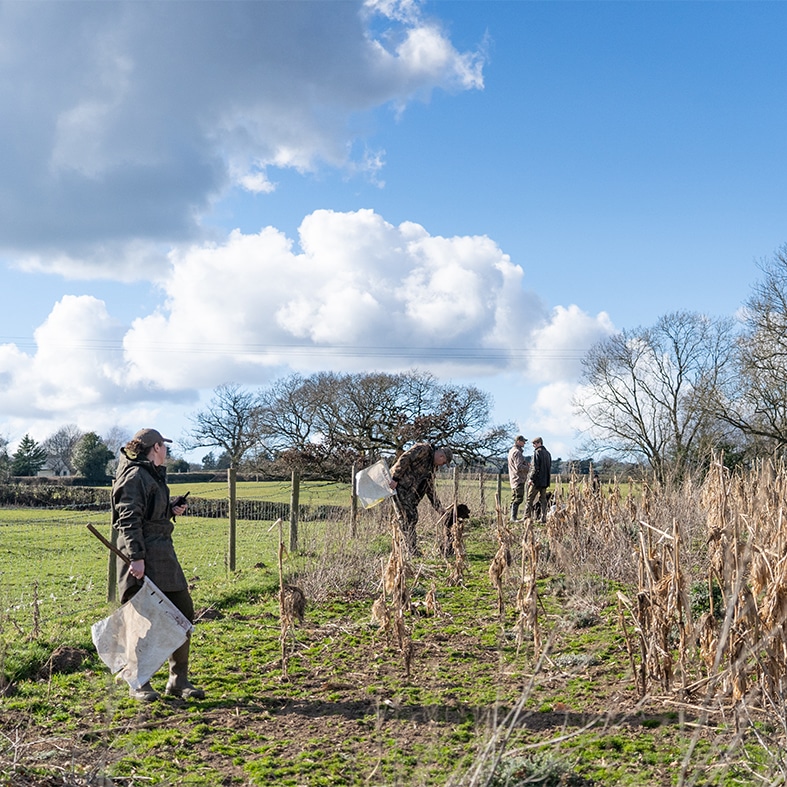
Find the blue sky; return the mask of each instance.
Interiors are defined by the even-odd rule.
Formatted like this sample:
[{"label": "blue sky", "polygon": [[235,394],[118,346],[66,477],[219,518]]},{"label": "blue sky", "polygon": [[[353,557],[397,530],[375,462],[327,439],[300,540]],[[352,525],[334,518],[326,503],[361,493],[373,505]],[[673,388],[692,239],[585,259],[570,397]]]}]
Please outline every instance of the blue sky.
[{"label": "blue sky", "polygon": [[779,2],[573,2],[509,0],[326,2],[45,3],[0,1],[0,97],[7,120],[0,130],[0,433],[14,445],[27,432],[40,441],[66,423],[102,433],[154,425],[177,440],[216,386],[227,381],[257,386],[292,372],[427,369],[445,381],[476,385],[493,394],[495,421],[513,421],[526,436],[542,435],[555,456],[576,456],[583,428],[570,409],[586,348],[615,330],[649,324],[679,308],[717,315],[734,315],[759,277],[758,263],[787,241],[787,105],[786,4]]}]

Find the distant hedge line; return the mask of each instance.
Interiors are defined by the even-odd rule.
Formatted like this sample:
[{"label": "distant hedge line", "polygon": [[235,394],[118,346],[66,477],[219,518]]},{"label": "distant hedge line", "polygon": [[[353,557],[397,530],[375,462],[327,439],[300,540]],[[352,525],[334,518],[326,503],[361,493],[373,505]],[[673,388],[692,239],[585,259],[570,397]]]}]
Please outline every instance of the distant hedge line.
[{"label": "distant hedge line", "polygon": [[[72,476],[3,476],[0,486],[7,484],[15,484],[37,486],[52,486],[56,485],[69,487],[90,486],[111,486],[112,478],[108,476],[102,484],[81,476]],[[168,473],[167,479],[168,485],[183,483],[226,482],[227,472],[223,471],[198,471],[178,473]],[[237,474],[237,480],[259,480],[255,477],[248,477]]]},{"label": "distant hedge line", "polygon": [[25,482],[0,484],[0,505],[8,506],[42,508],[57,508],[77,510],[109,510],[110,502],[110,488],[67,486],[60,483],[33,483]]},{"label": "distant hedge line", "polygon": [[[110,490],[106,488],[67,486],[61,484],[27,483],[0,484],[0,506],[104,511],[108,513],[110,509]],[[253,500],[236,500],[236,515],[238,519],[272,521],[280,518],[289,520],[290,504]],[[228,518],[228,501],[222,498],[218,500],[190,497],[188,515],[209,518]],[[299,520],[311,520],[333,518],[350,510],[348,506],[299,506]]]}]

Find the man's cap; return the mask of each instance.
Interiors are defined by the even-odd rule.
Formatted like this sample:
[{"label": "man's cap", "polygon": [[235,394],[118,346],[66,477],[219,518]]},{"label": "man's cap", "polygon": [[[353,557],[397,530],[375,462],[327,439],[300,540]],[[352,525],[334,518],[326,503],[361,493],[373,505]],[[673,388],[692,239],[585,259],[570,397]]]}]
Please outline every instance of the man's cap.
[{"label": "man's cap", "polygon": [[149,448],[159,443],[172,443],[172,440],[163,437],[159,431],[151,428],[143,428],[136,433],[132,439],[141,443],[144,447]]},{"label": "man's cap", "polygon": [[524,437],[525,436],[519,435],[515,438],[515,442],[521,442],[526,443],[527,441],[528,440]]},{"label": "man's cap", "polygon": [[453,458],[453,454],[451,449],[447,447],[441,447],[440,449],[444,454],[446,458],[446,464],[450,464]]}]

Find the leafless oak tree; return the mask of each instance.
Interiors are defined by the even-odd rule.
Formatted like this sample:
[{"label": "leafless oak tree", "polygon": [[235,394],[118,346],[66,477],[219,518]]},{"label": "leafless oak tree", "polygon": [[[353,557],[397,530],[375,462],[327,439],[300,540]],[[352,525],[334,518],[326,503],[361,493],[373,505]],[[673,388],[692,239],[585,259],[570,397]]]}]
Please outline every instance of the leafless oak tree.
[{"label": "leafless oak tree", "polygon": [[583,386],[574,403],[576,410],[590,421],[590,442],[594,450],[612,449],[622,454],[646,460],[661,482],[679,481],[719,437],[718,422],[714,415],[714,403],[731,370],[735,341],[732,320],[713,320],[701,314],[682,311],[662,316],[653,327],[625,330],[594,345],[583,361]]},{"label": "leafless oak tree", "polygon": [[276,382],[261,393],[263,430],[267,446],[278,451],[298,451],[318,462],[352,461],[353,457],[397,453],[415,442],[422,441],[448,445],[467,461],[486,458],[504,452],[513,428],[511,424],[490,425],[491,400],[489,395],[472,386],[441,385],[429,372],[415,370],[396,374],[379,372],[351,374],[319,373],[307,378],[295,375]]}]

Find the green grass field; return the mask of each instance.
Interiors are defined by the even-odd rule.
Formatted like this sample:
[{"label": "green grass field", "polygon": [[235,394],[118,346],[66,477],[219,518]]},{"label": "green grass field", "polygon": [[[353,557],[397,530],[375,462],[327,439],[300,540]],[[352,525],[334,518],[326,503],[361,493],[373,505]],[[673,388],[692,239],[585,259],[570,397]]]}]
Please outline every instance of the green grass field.
[{"label": "green grass field", "polygon": [[[0,509],[0,600],[7,609],[13,609],[15,622],[38,613],[40,626],[49,621],[57,621],[66,631],[71,629],[72,606],[94,613],[101,612],[107,595],[108,550],[85,528],[88,522],[109,538],[109,514],[40,509]],[[176,551],[188,577],[199,577],[194,599],[199,602],[200,587],[231,580],[227,568],[229,533],[227,520],[191,517],[187,515],[178,519],[175,533]],[[257,564],[275,565],[279,533],[271,529],[273,521],[262,522],[239,520],[236,534],[236,569],[241,575]],[[306,482],[300,486],[300,505],[345,507],[349,516],[350,485],[332,482]],[[281,503],[290,503],[290,482],[240,482],[237,486],[237,500],[262,500]],[[228,495],[225,483],[188,484],[192,498],[223,499]],[[311,549],[325,524],[307,521],[299,523],[299,541]],[[452,484],[446,480],[439,485],[440,494],[448,501],[452,492]],[[182,494],[185,488],[173,483],[172,494]]]},{"label": "green grass field", "polygon": [[[670,697],[637,697],[618,619],[616,584],[589,573],[582,564],[565,573],[549,572],[544,561],[538,582],[537,623],[547,651],[542,659],[530,635],[519,648],[514,634],[521,565],[515,538],[511,563],[503,576],[503,613],[488,571],[498,546],[493,518],[474,517],[467,530],[467,567],[460,582],[450,582],[451,567],[435,549],[433,521],[424,509],[419,529],[425,551],[406,580],[413,605],[403,620],[412,647],[409,673],[397,637],[371,620],[391,544],[387,521],[375,511],[363,514],[356,539],[351,537],[347,518],[300,523],[298,554],[284,556],[285,579],[302,587],[308,600],[305,620],[280,639],[278,554],[280,530],[270,522],[238,522],[236,572],[226,569],[227,522],[186,516],[178,519],[174,541],[202,616],[193,636],[192,678],[208,692],[205,701],[162,700],[145,706],[131,700],[94,653],[89,626],[113,608],[106,600],[107,551],[84,527],[90,521],[107,534],[107,518],[88,513],[0,509],[0,671],[6,691],[0,694],[0,785],[12,787],[80,787],[97,784],[170,785],[344,785],[469,787],[538,784],[547,787],[645,787],[778,784],[784,759],[772,721],[755,718],[752,735],[720,713],[705,718],[695,704]],[[64,645],[83,650],[84,662],[72,671],[48,673],[48,658]],[[270,500],[271,488],[242,490]],[[160,690],[167,676],[161,670],[152,682]],[[437,607],[430,612],[425,599],[433,592]],[[191,494],[203,496],[209,491],[195,486]],[[348,489],[329,489],[340,498]]]},{"label": "green grass field", "polygon": [[[5,673],[13,681],[17,674],[26,675],[35,667],[36,649],[18,645],[39,640],[53,649],[62,645],[92,648],[89,625],[110,613],[113,607],[107,600],[109,552],[86,528],[88,521],[109,538],[109,525],[92,514],[24,509],[20,510],[0,510],[0,627],[4,644]],[[237,527],[236,574],[230,575],[226,567],[228,533],[226,521],[181,516],[176,527],[176,548],[185,572],[194,585],[195,604],[207,606],[241,586],[249,572],[262,575],[252,567],[261,563],[275,569],[279,533],[270,529],[271,523],[239,521]]]},{"label": "green grass field", "polygon": [[[300,503],[308,505],[316,504],[350,506],[351,491],[350,484],[324,481],[303,481],[300,485]],[[292,484],[288,481],[273,481],[257,482],[241,481],[236,483],[236,494],[239,499],[286,503],[290,502]],[[187,487],[192,496],[208,499],[222,499],[227,497],[227,484],[220,482],[186,484],[171,484],[172,494],[182,494]]]}]

